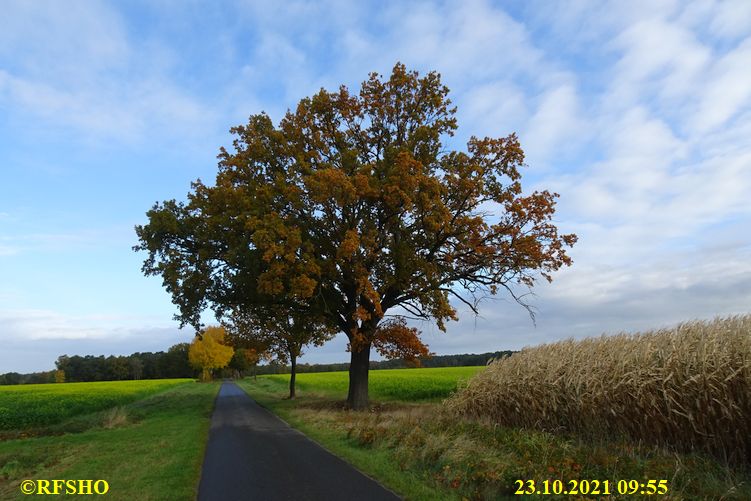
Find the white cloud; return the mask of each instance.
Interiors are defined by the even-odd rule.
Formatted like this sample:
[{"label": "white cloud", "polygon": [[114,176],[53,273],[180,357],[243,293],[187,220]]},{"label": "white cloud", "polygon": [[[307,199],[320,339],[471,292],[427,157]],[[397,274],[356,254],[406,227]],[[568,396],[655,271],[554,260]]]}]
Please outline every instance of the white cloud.
[{"label": "white cloud", "polygon": [[97,316],[79,317],[73,317],[55,312],[43,310],[16,310],[12,311],[0,311],[0,321],[4,325],[3,338],[10,339],[34,341],[54,339],[92,339],[101,338],[106,335],[107,330],[97,324],[101,325],[102,321],[114,320],[110,318]]},{"label": "white cloud", "polygon": [[4,7],[4,14],[0,26],[0,102],[8,111],[8,117],[22,126],[37,129],[43,124],[50,124],[62,130],[72,127],[90,138],[105,138],[125,142],[142,141],[157,131],[162,135],[177,137],[205,134],[207,128],[213,132],[217,113],[194,96],[177,86],[165,72],[167,67],[165,51],[147,41],[140,42],[129,37],[123,20],[111,6],[97,2],[48,2],[44,3],[12,2]]},{"label": "white cloud", "polygon": [[205,123],[212,125],[218,114],[165,81],[144,81],[131,85],[114,84],[108,87],[62,87],[57,83],[50,84],[37,80],[15,77],[0,70],[0,101],[4,93],[19,119],[26,121],[43,121],[58,126],[71,126],[92,137],[115,138],[119,141],[130,142],[146,139],[148,134],[157,130],[162,134],[170,135],[182,131],[190,134]]},{"label": "white cloud", "polygon": [[717,36],[725,38],[736,38],[748,34],[751,29],[751,3],[744,0],[725,0],[711,4],[714,9],[709,26],[711,32]]},{"label": "white cloud", "polygon": [[98,1],[71,1],[63,3],[54,1],[26,2],[22,0],[11,0],[3,3],[3,15],[0,21],[0,56],[13,56],[14,65],[24,72],[40,77],[51,77],[71,83],[92,79],[98,71],[119,67],[134,55],[127,41],[126,28],[119,16],[107,5]]},{"label": "white cloud", "polygon": [[543,54],[533,45],[526,28],[502,10],[483,0],[473,0],[468,2],[449,2],[441,6],[428,3],[410,4],[405,8],[403,4],[393,7],[387,14],[392,26],[389,36],[390,52],[404,55],[405,61],[423,67],[437,68],[451,82],[455,82],[455,90],[460,92],[469,87],[490,79],[499,80],[518,74],[533,75],[539,68]]},{"label": "white cloud", "polygon": [[747,105],[751,97],[751,36],[733,50],[726,54],[716,61],[708,72],[709,78],[705,89],[700,98],[700,104],[692,122],[696,132],[700,134],[724,124]]},{"label": "white cloud", "polygon": [[459,120],[461,124],[471,124],[473,133],[478,135],[495,137],[504,136],[518,127],[520,123],[524,123],[529,115],[526,93],[512,82],[504,81],[497,81],[492,83],[478,85],[461,96],[462,107],[458,110]]},{"label": "white cloud", "polygon": [[522,136],[524,147],[531,153],[529,161],[533,165],[549,162],[569,150],[572,144],[585,143],[591,136],[590,129],[584,120],[579,107],[577,91],[572,84],[562,84],[546,91],[540,98],[536,112],[530,119]]},{"label": "white cloud", "polygon": [[60,355],[92,355],[96,356],[127,355],[137,352],[150,352],[165,351],[174,344],[188,342],[192,339],[192,332],[181,331],[174,327],[141,327],[137,328],[103,330],[99,337],[59,337],[33,340],[8,337],[0,330],[0,339],[3,343],[4,349],[0,354],[0,373],[11,372],[47,371],[55,368],[54,362]]},{"label": "white cloud", "polygon": [[695,81],[702,73],[710,59],[711,50],[699,43],[693,33],[681,26],[663,20],[654,19],[638,22],[625,28],[614,40],[613,47],[617,50],[622,50],[623,54],[615,68],[614,84],[622,90],[616,95],[621,99],[632,99],[644,96],[644,92],[653,92],[659,95],[662,99],[673,100],[690,96]]},{"label": "white cloud", "polygon": [[[73,314],[63,313],[55,310],[21,308],[17,309],[0,309],[0,323],[3,327],[0,337],[4,342],[27,343],[31,346],[43,344],[55,340],[79,340],[83,342],[108,340],[113,341],[139,341],[145,331],[158,330],[177,331],[176,327],[162,317],[142,315],[137,317],[125,314]],[[185,332],[192,332],[191,328],[186,328]]]}]

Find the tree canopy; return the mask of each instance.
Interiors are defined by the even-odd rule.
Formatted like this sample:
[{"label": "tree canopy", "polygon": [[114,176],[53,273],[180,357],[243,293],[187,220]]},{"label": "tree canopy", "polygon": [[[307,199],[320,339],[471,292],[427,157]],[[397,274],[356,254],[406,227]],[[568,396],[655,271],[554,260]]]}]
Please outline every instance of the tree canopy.
[{"label": "tree canopy", "polygon": [[343,86],[334,92],[322,91],[302,100],[275,125],[266,113],[251,115],[247,124],[230,129],[235,136],[231,151],[220,148],[218,172],[213,187],[196,180],[186,203],[172,200],[157,204],[147,213],[150,223],[136,228],[140,243],[135,249],[149,252],[142,270],[148,275],[160,275],[179,310],[178,320],[198,326],[201,312],[210,306],[219,317],[238,307],[250,310],[270,304],[301,303],[347,337],[351,351],[349,405],[360,410],[368,405],[367,380],[371,346],[390,350],[423,346],[417,330],[406,328],[405,317],[433,320],[444,332],[447,320],[457,320],[453,299],[477,312],[478,300],[503,290],[519,303],[527,306],[515,285],[532,287],[540,277],[550,281],[554,271],[572,262],[565,250],[576,242],[575,234],[560,235],[552,221],[557,194],[546,191],[523,194],[520,180],[525,156],[515,133],[503,138],[469,138],[466,151],[447,151],[443,141],[457,129],[456,112],[436,71],[422,76],[397,63],[388,79],[372,73],[355,95]]},{"label": "tree canopy", "polygon": [[325,318],[315,316],[315,312],[299,304],[294,304],[258,306],[252,309],[235,308],[226,317],[226,321],[232,343],[237,346],[250,346],[263,347],[263,351],[275,357],[278,362],[291,364],[291,373],[289,388],[289,398],[295,398],[296,361],[303,354],[303,350],[307,345],[321,346],[336,334],[336,330],[327,325]]},{"label": "tree canopy", "polygon": [[233,348],[225,344],[225,329],[222,327],[215,326],[213,327],[208,327],[196,336],[190,345],[188,356],[191,365],[202,371],[201,379],[205,381],[211,379],[211,370],[226,367],[232,359],[234,352]]}]

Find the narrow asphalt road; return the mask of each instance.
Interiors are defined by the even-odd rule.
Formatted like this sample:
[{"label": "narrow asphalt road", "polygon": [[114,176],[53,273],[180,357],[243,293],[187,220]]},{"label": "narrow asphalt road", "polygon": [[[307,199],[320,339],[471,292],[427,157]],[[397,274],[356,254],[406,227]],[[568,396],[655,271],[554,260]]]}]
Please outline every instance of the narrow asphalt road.
[{"label": "narrow asphalt road", "polygon": [[242,500],[277,501],[396,501],[400,498],[308,438],[259,405],[234,383],[224,382],[220,389],[212,417],[208,443],[204,459],[197,501],[238,501]]}]

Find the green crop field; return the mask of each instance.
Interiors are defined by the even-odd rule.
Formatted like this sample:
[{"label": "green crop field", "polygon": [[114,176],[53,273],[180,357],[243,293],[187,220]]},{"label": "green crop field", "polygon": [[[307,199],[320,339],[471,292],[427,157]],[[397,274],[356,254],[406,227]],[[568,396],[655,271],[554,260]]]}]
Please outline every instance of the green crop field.
[{"label": "green crop field", "polygon": [[[78,407],[80,413],[47,427],[35,428],[32,434],[14,435],[8,439],[0,438],[0,500],[29,499],[18,487],[26,479],[105,479],[111,488],[104,498],[111,500],[195,500],[204,452],[207,441],[211,414],[219,383],[198,383],[179,380],[85,383],[67,383],[55,385],[29,385],[14,392],[2,388],[3,405],[7,405],[10,394],[33,397],[35,388],[53,402],[56,396],[91,395],[105,397],[108,393],[120,398],[115,407],[89,412],[90,408]],[[99,399],[97,405],[103,405],[108,401]],[[124,399],[132,399],[130,403],[123,403]]]},{"label": "green crop field", "polygon": [[112,381],[102,382],[46,384],[9,386],[0,386],[0,430],[22,429],[58,423],[73,416],[89,413],[128,403],[192,380],[188,379],[171,379],[165,380]]},{"label": "green crop field", "polygon": [[[369,372],[369,394],[373,399],[388,400],[421,401],[442,399],[448,397],[462,382],[467,380],[485,367],[480,365],[475,367],[453,367],[431,368],[374,370]],[[348,372],[344,371],[337,372],[305,373],[297,375],[297,387],[303,391],[318,392],[342,395],[346,396],[348,388]],[[289,381],[289,375],[267,375],[261,377],[276,381]]]}]

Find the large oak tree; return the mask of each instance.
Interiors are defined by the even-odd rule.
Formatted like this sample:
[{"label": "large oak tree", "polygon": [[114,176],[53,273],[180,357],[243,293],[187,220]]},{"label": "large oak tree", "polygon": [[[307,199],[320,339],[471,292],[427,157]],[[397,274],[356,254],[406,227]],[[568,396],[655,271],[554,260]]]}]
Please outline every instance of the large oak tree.
[{"label": "large oak tree", "polygon": [[136,229],[141,242],[135,249],[149,251],[142,270],[148,275],[161,275],[179,310],[180,322],[198,325],[201,311],[210,306],[220,317],[234,307],[301,302],[348,337],[351,356],[348,404],[355,409],[367,408],[369,360],[372,346],[421,346],[416,329],[405,329],[401,317],[379,329],[388,313],[433,320],[444,331],[446,321],[457,317],[452,298],[477,311],[477,299],[503,291],[523,305],[517,286],[532,287],[541,277],[550,281],[552,272],[572,262],[564,250],[576,242],[576,235],[560,235],[552,221],[557,194],[546,191],[523,194],[520,179],[525,156],[515,134],[500,138],[470,138],[466,151],[448,151],[444,142],[457,129],[455,110],[436,72],[421,76],[398,63],[386,80],[372,73],[356,95],[343,86],[336,92],[321,91],[303,100],[276,125],[265,113],[251,116],[247,124],[230,129],[235,136],[232,150],[220,149],[218,173],[213,187],[196,180],[186,203],[171,200],[154,206],[148,213],[149,223]]}]

